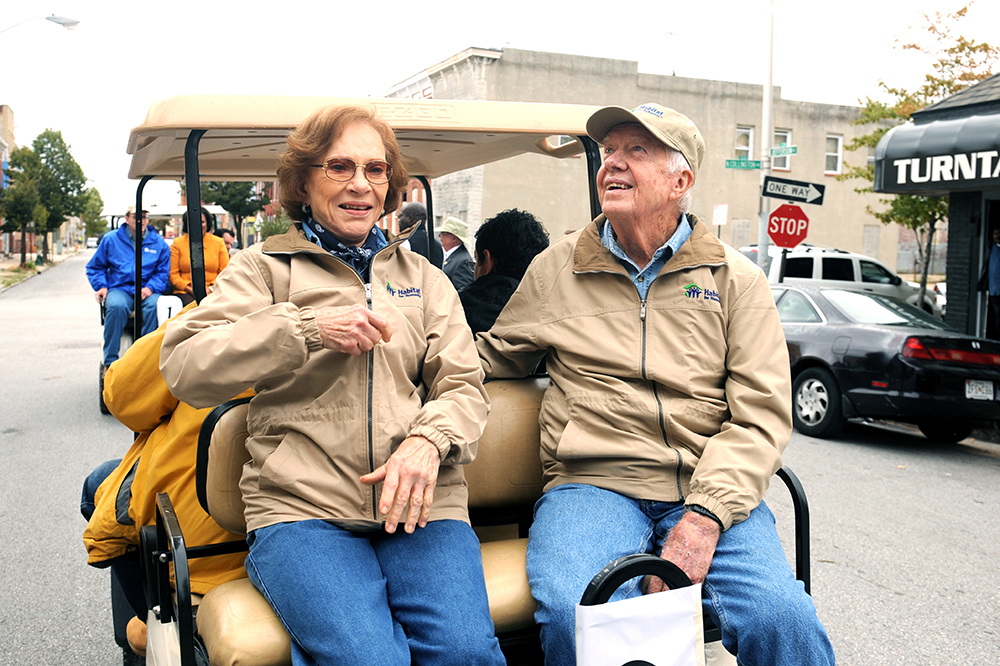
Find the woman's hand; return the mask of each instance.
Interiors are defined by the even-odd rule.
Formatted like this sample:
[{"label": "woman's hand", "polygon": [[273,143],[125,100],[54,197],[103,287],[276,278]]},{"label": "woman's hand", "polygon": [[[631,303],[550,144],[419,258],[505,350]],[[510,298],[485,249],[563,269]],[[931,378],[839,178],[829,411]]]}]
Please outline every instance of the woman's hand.
[{"label": "woman's hand", "polygon": [[360,477],[361,482],[369,486],[384,482],[378,510],[385,517],[385,529],[387,533],[394,533],[408,503],[409,507],[404,528],[407,533],[412,533],[417,525],[425,527],[429,518],[440,464],[440,454],[438,448],[424,437],[412,436],[405,439],[385,463],[372,472]]},{"label": "woman's hand", "polygon": [[314,313],[325,348],[353,355],[360,355],[371,351],[380,340],[387,342],[391,339],[392,331],[386,318],[360,305],[318,308]]}]

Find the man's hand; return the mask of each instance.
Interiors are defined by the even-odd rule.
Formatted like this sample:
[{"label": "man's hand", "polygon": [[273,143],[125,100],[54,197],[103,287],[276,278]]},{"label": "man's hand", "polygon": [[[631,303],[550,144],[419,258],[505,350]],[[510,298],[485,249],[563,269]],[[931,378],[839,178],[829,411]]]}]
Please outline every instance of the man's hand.
[{"label": "man's hand", "polygon": [[100,288],[95,293],[95,298],[99,304],[104,301],[108,292],[108,288]]},{"label": "man's hand", "polygon": [[429,518],[440,462],[440,455],[437,447],[424,437],[412,436],[405,439],[385,463],[372,472],[359,478],[365,485],[373,485],[384,481],[378,512],[385,516],[385,531],[393,534],[408,503],[409,507],[404,529],[408,533],[412,533],[417,525],[425,527]]},{"label": "man's hand", "polygon": [[[713,519],[688,510],[671,531],[664,544],[660,557],[673,563],[686,573],[693,583],[703,583],[708,573],[721,532],[719,525]],[[657,577],[652,577],[648,586],[648,593],[657,593],[669,588]]]},{"label": "man's hand", "polygon": [[153,293],[151,289],[147,287],[143,287],[140,292],[141,298],[143,301],[147,298],[153,294],[151,293]]},{"label": "man's hand", "polygon": [[370,352],[380,340],[389,342],[393,333],[386,318],[360,305],[337,307],[324,307],[316,310],[315,317],[325,348],[353,355],[359,355]]}]

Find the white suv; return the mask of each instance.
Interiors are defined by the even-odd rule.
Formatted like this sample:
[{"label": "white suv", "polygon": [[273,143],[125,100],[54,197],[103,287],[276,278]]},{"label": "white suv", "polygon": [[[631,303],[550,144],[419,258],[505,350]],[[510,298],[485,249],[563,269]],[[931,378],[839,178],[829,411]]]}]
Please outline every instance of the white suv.
[{"label": "white suv", "polygon": [[[783,281],[790,284],[799,284],[823,287],[831,287],[876,293],[895,298],[916,306],[937,317],[942,317],[942,312],[931,287],[926,290],[922,304],[918,305],[919,285],[902,279],[878,260],[870,257],[836,249],[800,245],[796,248],[788,251]],[[772,260],[768,272],[769,280],[772,284],[779,282],[781,249],[771,245],[768,250]],[[745,255],[756,257],[756,246],[740,249]]]}]

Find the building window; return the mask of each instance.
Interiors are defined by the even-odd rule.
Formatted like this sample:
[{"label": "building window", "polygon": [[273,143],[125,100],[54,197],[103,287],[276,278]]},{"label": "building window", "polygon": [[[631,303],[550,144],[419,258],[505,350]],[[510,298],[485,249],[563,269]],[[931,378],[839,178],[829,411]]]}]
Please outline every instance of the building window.
[{"label": "building window", "polygon": [[[792,146],[792,134],[790,130],[775,129],[772,147],[788,146]],[[786,171],[790,171],[790,160],[791,156],[778,156],[772,157],[772,169],[777,170]]]},{"label": "building window", "polygon": [[745,160],[751,159],[753,147],[753,127],[745,126],[737,126],[736,131],[734,155],[736,159]]},{"label": "building window", "polygon": [[825,162],[824,173],[828,175],[836,175],[841,173],[843,136],[827,135],[826,140]]}]

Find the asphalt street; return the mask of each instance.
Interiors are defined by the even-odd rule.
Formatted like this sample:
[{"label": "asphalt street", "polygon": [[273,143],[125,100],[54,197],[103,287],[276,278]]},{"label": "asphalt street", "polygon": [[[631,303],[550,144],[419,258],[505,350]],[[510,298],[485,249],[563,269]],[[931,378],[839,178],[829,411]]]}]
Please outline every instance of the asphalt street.
[{"label": "asphalt street", "polygon": [[[784,458],[802,480],[811,502],[812,595],[842,665],[995,665],[1000,663],[1000,574],[994,560],[1000,547],[1000,523],[992,518],[1000,501],[1000,445],[970,440],[951,446],[932,444],[910,428],[851,425],[837,440],[819,440],[794,434]],[[98,308],[83,273],[90,251],[74,257],[0,294],[0,467],[4,472],[0,495],[0,665],[77,664],[112,666],[122,662],[112,637],[108,572],[87,566],[81,535],[85,524],[78,510],[81,481],[99,462],[123,455],[132,439],[130,431],[97,410],[101,331]],[[791,512],[785,489],[778,481],[767,496],[783,535],[790,538]]]}]

